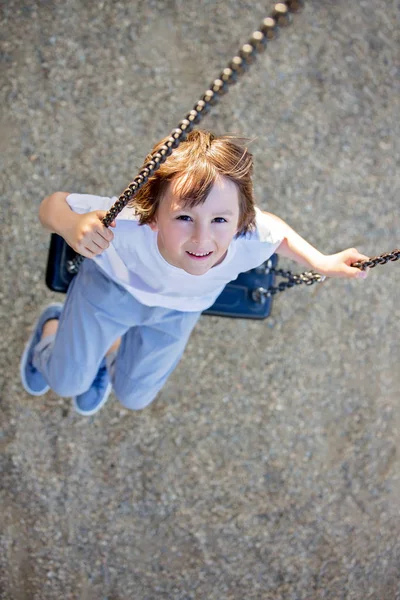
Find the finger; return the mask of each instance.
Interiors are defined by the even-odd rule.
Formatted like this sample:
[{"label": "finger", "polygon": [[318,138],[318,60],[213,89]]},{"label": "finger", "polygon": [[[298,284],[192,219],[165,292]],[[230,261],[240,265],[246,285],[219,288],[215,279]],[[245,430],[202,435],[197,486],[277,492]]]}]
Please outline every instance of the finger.
[{"label": "finger", "polygon": [[[103,220],[106,216],[107,215],[107,211],[97,210],[99,211],[95,211],[98,219],[99,219],[101,225],[107,229],[110,225],[106,226],[104,225]],[[112,223],[114,223],[112,226],[116,226],[115,225],[115,218]]]},{"label": "finger", "polygon": [[364,272],[363,270],[358,267],[354,267],[350,265],[352,264],[347,264],[347,262],[344,262],[341,267],[340,274],[339,276],[343,276],[347,278],[358,278],[365,277],[360,275]]},{"label": "finger", "polygon": [[370,259],[358,258],[355,261],[354,258],[347,262],[350,268],[352,268],[364,270],[363,265],[364,262]]},{"label": "finger", "polygon": [[82,240],[82,244],[84,248],[88,249],[93,252],[103,251],[107,247],[107,243],[102,237],[97,235],[94,233],[89,237],[87,237]]},{"label": "finger", "polygon": [[93,242],[97,246],[102,250],[105,250],[109,245],[109,240],[104,237],[100,231],[95,229],[89,232],[83,237],[82,244],[93,249],[92,246]]},{"label": "finger", "polygon": [[353,275],[354,278],[359,279],[366,279],[368,275],[369,269],[370,268],[362,269],[361,269],[357,267],[352,269],[352,270],[356,272]]},{"label": "finger", "polygon": [[369,260],[369,257],[359,252],[355,249],[350,249],[348,252],[348,259],[352,262],[358,262],[362,261]]},{"label": "finger", "polygon": [[101,254],[104,250],[104,248],[97,244],[92,240],[88,241],[84,246],[86,251],[87,250],[90,254],[90,252],[94,255],[96,255]]},{"label": "finger", "polygon": [[113,232],[108,229],[107,227],[103,226],[95,231],[107,242],[111,242],[114,237],[114,236]]},{"label": "finger", "polygon": [[87,257],[91,257],[93,256],[98,252],[99,248],[93,244],[91,240],[89,239],[83,238],[76,246],[76,251],[83,256]]},{"label": "finger", "polygon": [[356,274],[355,278],[360,279],[366,279],[368,275],[368,272],[365,270],[361,270]]},{"label": "finger", "polygon": [[94,242],[103,249],[104,249],[108,248],[111,240],[104,237],[101,232],[95,232],[95,233],[92,237],[92,241]]},{"label": "finger", "polygon": [[84,247],[83,248],[79,250],[79,254],[87,258],[93,258],[97,255],[92,251],[88,248]]},{"label": "finger", "polygon": [[354,262],[358,262],[363,261],[370,260],[370,257],[367,256],[362,254],[356,254],[358,255],[354,256],[353,257]]},{"label": "finger", "polygon": [[344,270],[346,277],[351,278],[360,278],[362,275],[363,271],[360,269],[356,267],[350,267],[346,268],[345,271]]}]

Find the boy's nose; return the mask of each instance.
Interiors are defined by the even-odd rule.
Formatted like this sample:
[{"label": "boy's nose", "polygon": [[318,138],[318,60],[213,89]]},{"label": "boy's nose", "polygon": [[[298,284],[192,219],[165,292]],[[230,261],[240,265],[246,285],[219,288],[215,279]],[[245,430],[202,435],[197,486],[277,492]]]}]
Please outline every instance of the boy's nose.
[{"label": "boy's nose", "polygon": [[196,225],[193,231],[192,237],[192,241],[198,244],[201,244],[209,240],[209,231],[207,226],[199,224],[196,224]]}]

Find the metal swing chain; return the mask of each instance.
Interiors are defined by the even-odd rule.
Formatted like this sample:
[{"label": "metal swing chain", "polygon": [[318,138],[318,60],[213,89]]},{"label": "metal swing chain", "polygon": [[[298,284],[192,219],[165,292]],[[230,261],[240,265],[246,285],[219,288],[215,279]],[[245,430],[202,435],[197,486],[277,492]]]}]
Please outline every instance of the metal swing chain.
[{"label": "metal swing chain", "polygon": [[[241,47],[238,54],[232,58],[228,65],[211,84],[202,97],[179,124],[177,128],[173,129],[166,143],[156,152],[151,155],[151,160],[144,164],[138,174],[119,197],[101,221],[107,228],[117,216],[148,180],[179,144],[186,139],[187,135],[204,117],[218,101],[220,97],[229,91],[229,87],[236,83],[239,77],[244,74],[250,64],[254,62],[256,56],[264,50],[268,42],[277,37],[279,27],[285,27],[291,23],[291,13],[299,12],[304,4],[304,0],[286,0],[275,5],[271,16],[263,19],[259,29],[253,33],[249,41]],[[85,257],[79,255],[72,260],[67,261],[67,269],[69,273],[76,274]]]},{"label": "metal swing chain", "polygon": [[[294,274],[290,271],[286,271],[282,269],[276,269],[270,266],[270,261],[266,261],[261,271],[265,273],[273,273],[277,276],[280,276],[287,279],[287,281],[282,281],[276,286],[271,286],[268,288],[259,287],[253,290],[251,294],[253,301],[263,304],[267,298],[271,297],[278,293],[290,288],[303,284],[310,286],[315,283],[321,283],[326,280],[326,276],[310,271],[299,274]],[[396,249],[391,252],[385,253],[367,260],[359,261],[351,264],[351,266],[364,270],[368,268],[373,268],[378,265],[383,265],[390,261],[393,262],[400,259],[400,249]]]},{"label": "metal swing chain", "polygon": [[[228,65],[212,83],[194,107],[171,133],[165,144],[156,152],[152,154],[150,160],[144,164],[138,174],[119,197],[101,221],[107,228],[117,216],[159,167],[186,138],[188,133],[196,126],[218,101],[220,97],[229,91],[229,87],[236,83],[238,79],[254,61],[257,55],[263,51],[269,42],[277,37],[279,28],[288,26],[291,22],[291,13],[298,13],[304,5],[304,0],[287,0],[275,4],[271,16],[262,20],[259,30],[253,33],[249,41],[241,47],[238,54],[232,58]],[[252,293],[260,297],[273,295],[288,288],[304,283],[308,285],[326,280],[324,276],[311,272],[306,272],[299,274],[293,274],[289,271],[276,270],[275,274],[285,277],[288,281],[279,283],[278,287],[259,288]],[[363,269],[399,259],[399,250],[395,250],[390,253],[386,253],[377,257],[351,265]],[[71,274],[76,274],[85,257],[78,255],[73,260],[67,261],[67,271]]]},{"label": "metal swing chain", "polygon": [[253,300],[259,303],[264,303],[266,298],[272,297],[279,292],[283,292],[287,289],[303,284],[310,286],[315,283],[321,283],[326,280],[326,276],[310,271],[298,274],[294,274],[290,271],[286,271],[282,269],[269,268],[266,272],[273,273],[277,276],[280,276],[288,280],[286,281],[282,281],[276,286],[271,286],[268,288],[264,288],[260,287],[253,290],[252,295]]},{"label": "metal swing chain", "polygon": [[368,260],[361,261],[353,263],[351,266],[356,267],[364,271],[367,268],[373,268],[378,265],[383,265],[390,261],[394,262],[400,259],[400,249],[396,249],[391,252],[385,253],[379,256],[371,258]]}]

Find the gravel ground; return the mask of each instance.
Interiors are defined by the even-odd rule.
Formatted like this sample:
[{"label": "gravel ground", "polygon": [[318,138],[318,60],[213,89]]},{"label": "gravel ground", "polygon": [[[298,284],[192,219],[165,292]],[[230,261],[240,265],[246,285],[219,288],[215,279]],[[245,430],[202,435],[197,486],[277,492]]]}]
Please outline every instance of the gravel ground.
[{"label": "gravel ground", "polygon": [[[70,401],[49,393],[40,399],[27,396],[18,377],[18,361],[34,318],[47,302],[61,298],[45,289],[44,274],[49,237],[40,227],[36,212],[42,197],[57,189],[117,196],[135,175],[147,150],[178,123],[270,9],[260,1],[137,0],[89,3],[82,0],[10,0],[1,7],[2,49],[2,105],[0,143],[4,155],[2,177],[2,276],[1,429],[0,596],[7,600],[154,600],[267,600],[391,600],[400,599],[400,485],[399,262],[376,268],[366,281],[331,280],[314,288],[292,290],[274,301],[272,316],[262,323],[203,316],[194,332],[182,361],[153,405],[139,413],[124,409],[114,397],[97,415],[85,419],[73,412]],[[398,162],[399,158],[399,6],[394,0],[313,0],[203,123],[217,132],[236,132],[251,137],[256,166],[255,187],[261,206],[283,217],[312,243],[326,253],[352,246],[371,256],[399,247],[400,226]]]}]

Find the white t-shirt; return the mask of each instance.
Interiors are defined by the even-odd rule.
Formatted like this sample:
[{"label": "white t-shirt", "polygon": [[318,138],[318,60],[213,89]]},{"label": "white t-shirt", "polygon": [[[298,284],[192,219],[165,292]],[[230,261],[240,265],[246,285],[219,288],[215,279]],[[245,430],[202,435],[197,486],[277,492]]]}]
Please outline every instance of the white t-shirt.
[{"label": "white t-shirt", "polygon": [[[116,226],[113,230],[114,238],[108,249],[93,259],[110,278],[127,289],[140,302],[148,306],[158,306],[183,311],[195,312],[204,310],[211,307],[227,283],[237,278],[238,274],[259,266],[273,254],[283,238],[279,225],[270,217],[256,208],[256,229],[245,236],[233,239],[224,261],[201,276],[192,275],[168,263],[160,254],[157,243],[157,234],[147,225],[140,226],[133,210],[127,207],[116,217]],[[108,210],[117,199],[84,194],[73,193],[66,198],[67,202],[74,212],[81,214],[96,210]]]}]

